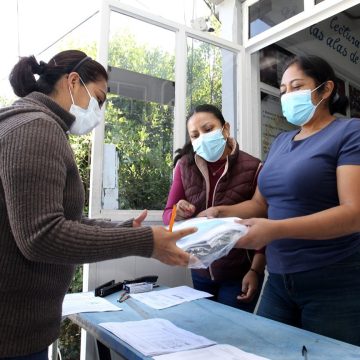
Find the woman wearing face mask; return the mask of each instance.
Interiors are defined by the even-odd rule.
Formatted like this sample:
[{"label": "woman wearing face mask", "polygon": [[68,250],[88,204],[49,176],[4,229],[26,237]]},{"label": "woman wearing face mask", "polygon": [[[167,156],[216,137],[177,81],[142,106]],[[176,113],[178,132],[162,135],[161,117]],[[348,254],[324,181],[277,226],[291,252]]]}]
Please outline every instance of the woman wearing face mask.
[{"label": "woman wearing face mask", "polygon": [[[178,153],[174,160],[175,167],[173,180],[163,218],[165,224],[169,223],[173,205],[177,203],[176,221],[183,220],[195,216],[200,212],[210,206],[225,204],[229,205],[250,199],[256,187],[256,180],[261,161],[240,150],[236,140],[230,137],[230,128],[219,109],[211,105],[205,104],[199,106],[188,116],[187,127],[190,140]],[[248,251],[241,249],[231,250],[228,255],[216,261],[207,269],[192,270],[192,276],[194,288],[211,293],[216,301],[251,312],[253,311],[256,305],[262,284],[264,268],[264,251]]]},{"label": "woman wearing face mask", "polygon": [[[15,93],[21,98],[11,106],[0,110],[0,320],[0,358],[43,360],[47,358],[47,347],[58,337],[63,298],[73,277],[74,265],[134,255],[152,257],[171,265],[187,265],[189,255],[176,247],[176,240],[195,229],[171,233],[161,227],[140,227],[146,215],[145,211],[136,219],[120,224],[83,218],[84,189],[66,133],[84,134],[92,130],[101,120],[100,109],[106,98],[108,76],[103,66],[80,51],[71,50],[59,53],[47,63],[37,61],[33,56],[21,58],[11,72],[10,81]],[[33,74],[39,75],[37,80]]]},{"label": "woman wearing face mask", "polygon": [[[360,119],[339,119],[332,115],[348,100],[338,95],[334,71],[326,61],[314,56],[293,58],[286,68],[281,81],[281,101],[283,112],[289,122],[301,126],[298,130],[282,133],[274,141],[259,177],[258,187],[252,200],[230,207],[209,208],[207,215],[218,216],[238,215],[250,219],[241,221],[250,228],[248,234],[238,241],[238,246],[255,249],[266,245],[266,257],[269,275],[258,310],[258,314],[275,320],[360,346],[360,186]],[[269,219],[261,218],[267,214]]]}]

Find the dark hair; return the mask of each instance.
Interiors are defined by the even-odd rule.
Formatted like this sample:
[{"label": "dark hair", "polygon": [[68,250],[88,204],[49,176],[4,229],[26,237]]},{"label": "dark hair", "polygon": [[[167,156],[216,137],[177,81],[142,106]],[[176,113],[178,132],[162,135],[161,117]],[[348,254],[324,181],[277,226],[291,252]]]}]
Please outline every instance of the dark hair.
[{"label": "dark hair", "polygon": [[[225,125],[226,122],[221,111],[216,106],[209,104],[204,104],[196,106],[194,109],[192,109],[186,118],[186,124],[189,120],[194,114],[203,112],[212,114],[218,119],[222,126]],[[175,152],[177,154],[174,159],[173,165],[175,166],[177,162],[182,156],[187,155],[188,155],[189,160],[189,164],[193,164],[194,162],[194,157],[195,153],[194,153],[191,141],[189,139],[182,148],[177,149]]]},{"label": "dark hair", "polygon": [[[10,74],[9,79],[16,96],[23,97],[34,91],[38,91],[47,95],[53,92],[56,84],[63,75],[68,74],[75,70],[85,83],[97,81],[103,79],[108,80],[108,75],[105,69],[101,64],[87,56],[84,52],[77,50],[69,50],[60,52],[56,55],[47,63],[41,61],[38,63],[34,56],[22,57],[13,68]],[[34,74],[40,75],[36,81]]]},{"label": "dark hair", "polygon": [[[338,81],[335,74],[333,69],[328,62],[321,58],[313,55],[307,56],[296,56],[290,60],[285,66],[282,73],[284,73],[290,66],[295,64],[308,76],[315,80],[316,87],[330,80],[334,82],[334,88],[329,98],[328,103],[329,110],[332,115],[336,112],[342,112],[348,107],[349,101],[347,97],[338,93]],[[322,88],[321,85],[317,91],[320,92]]]}]

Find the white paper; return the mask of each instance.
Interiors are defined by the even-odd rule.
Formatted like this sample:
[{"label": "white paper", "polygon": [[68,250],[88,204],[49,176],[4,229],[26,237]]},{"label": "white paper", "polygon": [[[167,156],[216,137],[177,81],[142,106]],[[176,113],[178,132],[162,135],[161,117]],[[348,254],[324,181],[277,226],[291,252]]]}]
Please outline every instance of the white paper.
[{"label": "white paper", "polygon": [[114,322],[100,323],[99,325],[111,332],[115,335],[146,356],[151,356],[204,347],[212,345],[217,343],[204,337],[182,329],[176,326],[166,319],[156,319],[140,320],[142,321]]},{"label": "white paper", "polygon": [[105,299],[101,297],[95,297],[93,292],[82,292],[78,293],[66,294],[63,302],[62,311],[62,315],[63,317],[67,316],[71,314],[83,312],[91,312],[114,311],[118,311],[123,309],[111,303]]},{"label": "white paper", "polygon": [[163,290],[147,292],[145,293],[131,294],[130,296],[135,299],[153,308],[158,309],[162,309],[177,305],[185,302],[194,300],[214,296],[206,292],[196,290],[190,287],[186,286],[180,286]]},{"label": "white paper", "polygon": [[156,360],[216,360],[270,360],[268,359],[251,353],[245,352],[236,347],[230,345],[224,344],[220,344],[204,348],[187,351],[168,354],[156,356],[152,357]]}]

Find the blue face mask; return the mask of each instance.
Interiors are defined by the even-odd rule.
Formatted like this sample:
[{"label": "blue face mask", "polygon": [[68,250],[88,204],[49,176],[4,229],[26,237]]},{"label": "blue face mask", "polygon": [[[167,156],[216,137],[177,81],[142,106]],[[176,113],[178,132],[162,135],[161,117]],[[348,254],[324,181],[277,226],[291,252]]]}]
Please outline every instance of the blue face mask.
[{"label": "blue face mask", "polygon": [[202,134],[196,139],[192,143],[193,148],[195,153],[200,156],[205,160],[209,162],[215,162],[220,159],[224,152],[226,144],[226,140],[222,134],[222,129],[217,129],[208,133]]},{"label": "blue face mask", "polygon": [[312,90],[308,89],[304,90],[300,90],[284,94],[281,97],[281,101],[282,111],[288,122],[294,125],[298,126],[302,126],[311,120],[317,108],[323,99],[316,105],[313,105],[311,98],[311,93],[324,84],[322,84]]}]

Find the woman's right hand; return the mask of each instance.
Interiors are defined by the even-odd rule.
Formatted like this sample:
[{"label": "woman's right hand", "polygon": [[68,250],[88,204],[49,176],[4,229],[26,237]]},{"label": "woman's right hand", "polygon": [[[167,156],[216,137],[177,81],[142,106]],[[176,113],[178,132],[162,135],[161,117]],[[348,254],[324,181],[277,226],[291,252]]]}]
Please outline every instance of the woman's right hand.
[{"label": "woman's right hand", "polygon": [[194,205],[183,199],[181,201],[180,199],[176,205],[176,215],[175,220],[178,221],[179,221],[193,217],[194,214],[196,209]]},{"label": "woman's right hand", "polygon": [[154,248],[153,252],[152,257],[168,265],[172,265],[187,266],[189,262],[190,255],[176,246],[176,241],[183,237],[193,233],[197,231],[197,228],[188,228],[172,232],[168,230],[161,226],[152,226],[153,235],[154,241]]},{"label": "woman's right hand", "polygon": [[218,211],[217,207],[209,207],[209,208],[201,212],[197,215],[197,217],[201,217],[214,218],[219,217],[219,209]]}]

